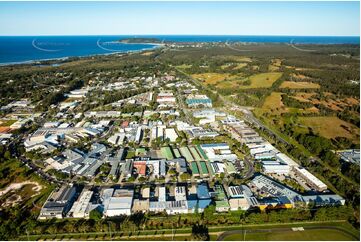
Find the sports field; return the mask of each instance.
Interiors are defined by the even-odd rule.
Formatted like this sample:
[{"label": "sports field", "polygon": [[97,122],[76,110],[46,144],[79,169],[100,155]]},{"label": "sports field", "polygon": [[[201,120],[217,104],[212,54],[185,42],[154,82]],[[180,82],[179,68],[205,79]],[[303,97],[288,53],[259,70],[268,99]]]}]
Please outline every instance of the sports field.
[{"label": "sports field", "polygon": [[284,231],[278,232],[278,231],[255,233],[245,233],[235,234],[227,236],[224,240],[229,241],[240,241],[244,240],[251,241],[316,241],[346,241],[355,240],[353,237],[340,231],[328,229],[314,229],[316,230],[294,231]]},{"label": "sports field", "polygon": [[280,88],[298,89],[316,89],[320,88],[320,85],[316,83],[308,82],[298,82],[290,81],[286,81],[281,84]]}]

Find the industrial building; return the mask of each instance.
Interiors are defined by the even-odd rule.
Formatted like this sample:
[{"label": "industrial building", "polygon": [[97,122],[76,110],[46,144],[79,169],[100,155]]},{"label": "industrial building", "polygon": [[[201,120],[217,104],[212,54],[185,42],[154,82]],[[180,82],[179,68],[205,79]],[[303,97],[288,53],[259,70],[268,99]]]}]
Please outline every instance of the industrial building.
[{"label": "industrial building", "polygon": [[110,190],[108,190],[108,196],[105,196],[103,203],[104,205],[104,213],[103,211],[104,216],[109,217],[124,215],[131,215],[133,202],[134,190],[125,188],[120,188],[118,189],[114,189],[113,192]]},{"label": "industrial building", "polygon": [[63,186],[58,190],[52,192],[52,193],[42,207],[38,218],[41,219],[49,219],[56,218],[60,219],[64,217],[71,207],[76,195],[76,189],[75,187],[71,187],[64,185],[66,186]]},{"label": "industrial building", "polygon": [[293,170],[295,174],[305,180],[308,185],[314,189],[318,191],[323,191],[327,189],[327,185],[325,184],[312,174],[304,168],[302,167],[295,166],[294,168],[293,166]]},{"label": "industrial building", "polygon": [[205,107],[212,107],[212,102],[210,98],[209,98],[205,95],[192,95],[192,94],[188,96],[186,100],[186,105],[187,103],[188,107],[200,107],[198,106]]}]

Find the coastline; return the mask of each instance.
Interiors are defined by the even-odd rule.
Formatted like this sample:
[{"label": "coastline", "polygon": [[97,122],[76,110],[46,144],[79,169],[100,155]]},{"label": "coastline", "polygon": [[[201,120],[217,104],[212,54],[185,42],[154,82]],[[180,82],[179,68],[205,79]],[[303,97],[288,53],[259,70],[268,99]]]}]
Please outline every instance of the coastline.
[{"label": "coastline", "polygon": [[[153,44],[147,43],[150,45],[155,45],[154,47],[150,48],[144,48],[137,50],[119,51],[108,53],[94,54],[75,56],[69,56],[54,58],[39,59],[22,61],[16,62],[10,62],[0,63],[0,68],[3,67],[15,65],[29,65],[34,64],[38,62],[51,61],[59,61],[66,60],[72,58],[89,58],[99,56],[104,56],[120,54],[128,54],[137,53],[145,51],[153,50],[160,47],[165,45],[159,44]],[[58,63],[52,63],[55,64],[60,64]],[[128,44],[132,44],[134,43],[130,43]]]}]

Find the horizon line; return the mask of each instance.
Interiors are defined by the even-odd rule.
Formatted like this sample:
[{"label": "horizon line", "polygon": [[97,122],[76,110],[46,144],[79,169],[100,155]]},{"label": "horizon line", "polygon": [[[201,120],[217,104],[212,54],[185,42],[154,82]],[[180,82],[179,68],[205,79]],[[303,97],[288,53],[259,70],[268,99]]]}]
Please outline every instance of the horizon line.
[{"label": "horizon line", "polygon": [[37,37],[64,36],[134,36],[135,38],[138,36],[234,36],[241,37],[256,36],[263,37],[261,36],[274,37],[356,37],[360,38],[360,35],[285,35],[266,35],[248,34],[244,35],[238,34],[56,34],[24,35],[1,35],[0,33],[0,37]]}]

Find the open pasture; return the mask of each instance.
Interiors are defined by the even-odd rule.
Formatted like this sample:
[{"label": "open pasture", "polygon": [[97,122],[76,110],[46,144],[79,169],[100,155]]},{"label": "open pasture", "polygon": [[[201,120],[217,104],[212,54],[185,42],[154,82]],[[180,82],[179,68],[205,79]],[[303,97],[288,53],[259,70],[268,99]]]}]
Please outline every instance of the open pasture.
[{"label": "open pasture", "polygon": [[360,132],[359,128],[354,125],[344,121],[336,117],[332,116],[321,116],[319,117],[300,117],[299,119],[300,125],[312,128],[313,131],[321,136],[325,137],[330,139],[338,137],[343,137],[351,139],[354,141],[359,142],[359,132]]},{"label": "open pasture", "polygon": [[320,85],[316,83],[308,82],[300,82],[290,81],[286,81],[281,84],[280,88],[298,89],[316,89],[320,88]]},{"label": "open pasture", "polygon": [[240,86],[241,89],[262,88],[267,88],[272,86],[274,82],[276,82],[282,75],[282,73],[278,72],[268,72],[266,73],[256,74],[249,77],[250,83],[250,85],[248,85]]},{"label": "open pasture", "polygon": [[230,77],[230,75],[229,74],[219,73],[203,73],[199,74],[193,74],[192,77],[201,81],[208,85],[212,85],[225,80],[226,79]]}]

